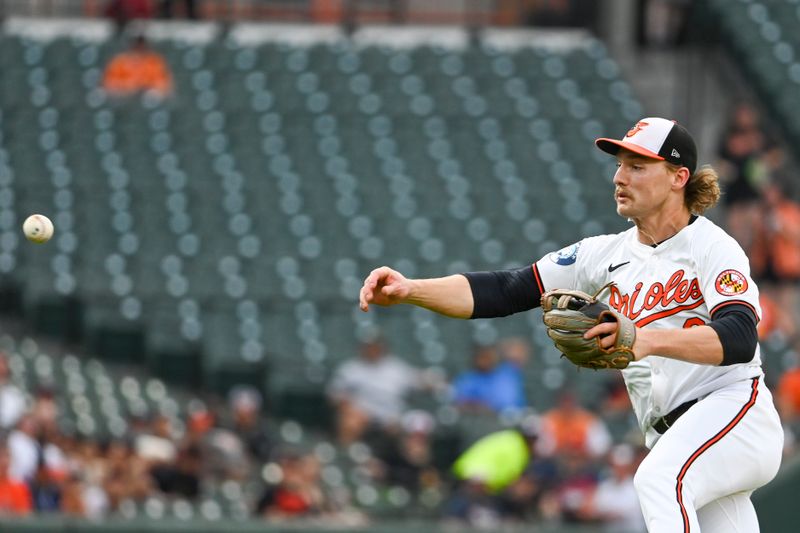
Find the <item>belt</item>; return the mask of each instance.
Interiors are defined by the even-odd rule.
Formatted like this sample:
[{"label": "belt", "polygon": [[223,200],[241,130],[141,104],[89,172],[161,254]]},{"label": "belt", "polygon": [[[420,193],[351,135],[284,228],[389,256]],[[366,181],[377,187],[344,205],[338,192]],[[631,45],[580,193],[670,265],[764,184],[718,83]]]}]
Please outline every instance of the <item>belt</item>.
[{"label": "belt", "polygon": [[652,426],[659,434],[663,434],[691,407],[699,400],[695,399],[680,405],[664,416],[655,421]]}]

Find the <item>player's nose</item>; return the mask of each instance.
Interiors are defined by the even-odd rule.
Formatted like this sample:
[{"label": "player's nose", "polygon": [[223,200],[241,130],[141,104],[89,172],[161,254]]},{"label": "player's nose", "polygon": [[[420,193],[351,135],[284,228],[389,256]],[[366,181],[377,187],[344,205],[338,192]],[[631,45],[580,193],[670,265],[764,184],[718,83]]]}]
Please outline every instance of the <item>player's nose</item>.
[{"label": "player's nose", "polygon": [[618,186],[627,184],[627,177],[625,172],[622,166],[619,166],[614,174],[613,183]]}]

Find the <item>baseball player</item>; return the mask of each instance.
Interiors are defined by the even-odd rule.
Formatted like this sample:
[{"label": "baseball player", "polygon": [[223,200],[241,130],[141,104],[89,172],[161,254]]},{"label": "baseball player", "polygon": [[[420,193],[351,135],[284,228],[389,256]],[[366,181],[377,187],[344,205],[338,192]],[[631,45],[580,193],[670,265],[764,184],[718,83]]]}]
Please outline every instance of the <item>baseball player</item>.
[{"label": "baseball player", "polygon": [[[773,479],[780,465],[783,430],[770,393],[764,383],[756,329],[760,314],[758,289],[750,276],[748,259],[733,238],[701,214],[719,200],[718,177],[712,167],[697,168],[697,149],[690,133],[674,121],[654,117],[641,119],[621,140],[600,138],[595,146],[617,158],[614,194],[618,214],[633,222],[632,228],[618,234],[589,237],[517,270],[467,273],[434,279],[409,279],[385,265],[369,273],[360,292],[360,308],[366,312],[370,305],[414,304],[454,318],[497,318],[537,307],[544,292],[561,287],[595,293],[610,282],[614,283],[597,298],[635,324],[634,361],[622,370],[638,421],[651,451],[636,473],[635,484],[649,533],[702,533],[758,532],[758,522],[750,497],[752,491]],[[610,321],[587,330],[585,339],[597,338],[602,347],[613,347],[618,324]]]}]

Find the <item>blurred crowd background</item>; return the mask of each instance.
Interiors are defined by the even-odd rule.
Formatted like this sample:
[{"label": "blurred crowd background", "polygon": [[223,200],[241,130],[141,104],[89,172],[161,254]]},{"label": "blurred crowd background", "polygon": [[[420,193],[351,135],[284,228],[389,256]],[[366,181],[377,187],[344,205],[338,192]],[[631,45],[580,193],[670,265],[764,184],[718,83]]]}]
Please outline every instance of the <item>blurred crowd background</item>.
[{"label": "blurred crowd background", "polygon": [[[590,153],[593,136],[620,134],[649,107],[627,80],[637,74],[592,34],[604,35],[599,2],[544,0],[481,4],[473,11],[427,13],[412,2],[229,2],[121,0],[86,2],[5,2],[0,3],[6,22],[0,38],[0,262],[4,337],[0,338],[0,510],[4,515],[61,514],[95,520],[138,517],[299,523],[349,529],[389,520],[423,519],[446,528],[586,524],[608,531],[645,531],[631,479],[646,450],[619,373],[580,373],[562,363],[542,335],[537,312],[504,325],[451,325],[421,313],[377,309],[360,319],[355,305],[360,278],[379,263],[393,261],[412,276],[525,264],[589,234],[624,228],[599,196],[611,197],[609,164]],[[723,177],[723,204],[710,215],[745,248],[761,292],[760,336],[765,369],[785,424],[787,462],[795,458],[800,417],[800,205],[792,125],[779,122],[767,97],[781,86],[766,74],[727,98],[711,133],[701,128],[705,158]],[[347,36],[373,19],[400,25],[426,16],[469,27],[492,24],[559,31],[579,44],[484,48],[474,42],[454,51],[436,44],[396,51],[379,44],[354,51],[338,42],[245,45],[220,35],[199,46],[149,32],[141,20],[226,21],[269,20],[277,14],[290,21],[341,23]],[[695,38],[721,2],[628,1],[630,44],[659,58],[680,58],[687,48],[735,54],[723,30],[712,44]],[[800,26],[800,13],[776,23],[776,2],[737,1],[728,25],[747,19],[764,45],[797,84],[796,43],[787,31]],[[102,43],[37,35],[19,15],[109,21],[113,28]],[[52,215],[58,240],[32,252],[12,234],[28,209]],[[146,269],[147,243],[165,239],[155,233],[170,233],[152,271]],[[170,212],[161,219],[136,206],[151,202]],[[236,243],[234,252],[213,248],[224,239]],[[261,150],[267,158],[248,167],[249,158]],[[758,56],[746,74],[766,63]],[[347,92],[357,104],[336,99]]]}]

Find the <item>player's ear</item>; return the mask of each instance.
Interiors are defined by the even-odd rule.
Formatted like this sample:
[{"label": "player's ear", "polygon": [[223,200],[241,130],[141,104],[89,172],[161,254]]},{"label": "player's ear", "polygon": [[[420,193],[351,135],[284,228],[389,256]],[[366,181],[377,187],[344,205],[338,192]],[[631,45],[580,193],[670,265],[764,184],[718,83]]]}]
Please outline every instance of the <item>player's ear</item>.
[{"label": "player's ear", "polygon": [[686,167],[680,167],[671,172],[671,183],[673,188],[677,190],[685,187],[689,181],[690,175],[689,169]]}]

